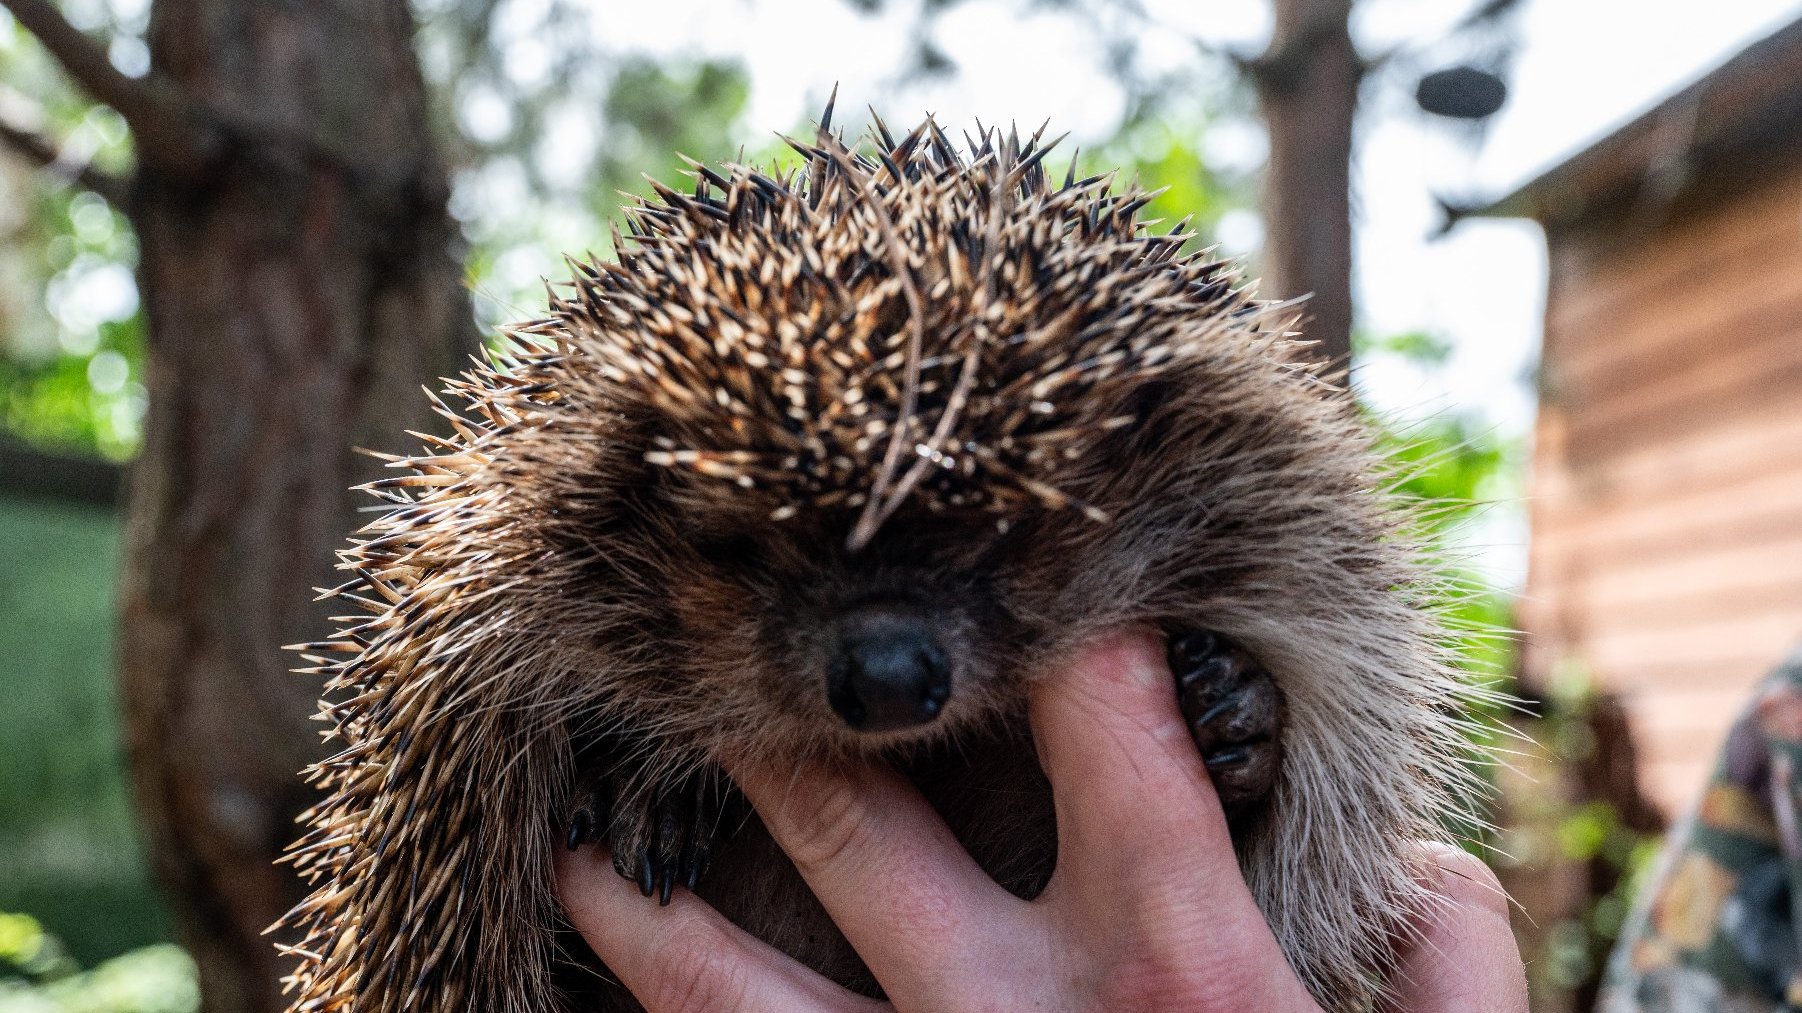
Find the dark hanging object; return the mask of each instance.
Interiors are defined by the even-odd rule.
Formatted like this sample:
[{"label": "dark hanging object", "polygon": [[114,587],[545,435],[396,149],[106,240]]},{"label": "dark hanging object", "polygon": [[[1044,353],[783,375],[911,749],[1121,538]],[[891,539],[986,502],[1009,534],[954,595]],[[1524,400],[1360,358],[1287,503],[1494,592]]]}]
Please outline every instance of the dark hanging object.
[{"label": "dark hanging object", "polygon": [[1507,98],[1507,86],[1501,77],[1493,72],[1466,65],[1457,66],[1428,73],[1420,79],[1416,91],[1417,104],[1425,111],[1437,115],[1459,119],[1478,120],[1491,116],[1501,108]]},{"label": "dark hanging object", "polygon": [[922,76],[932,77],[944,75],[956,70],[956,63],[943,49],[926,40],[922,40],[916,54],[916,68]]}]

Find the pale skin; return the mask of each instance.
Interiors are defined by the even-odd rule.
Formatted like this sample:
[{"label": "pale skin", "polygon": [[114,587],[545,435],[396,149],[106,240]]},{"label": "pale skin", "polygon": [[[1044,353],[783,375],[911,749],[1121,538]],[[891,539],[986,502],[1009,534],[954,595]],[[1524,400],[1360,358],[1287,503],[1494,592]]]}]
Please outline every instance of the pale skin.
[{"label": "pale skin", "polygon": [[[1181,715],[1160,639],[1148,631],[1121,631],[1081,652],[1033,693],[1030,716],[1042,763],[1053,786],[1059,839],[1057,868],[1046,890],[1031,902],[1015,897],[987,878],[911,784],[881,768],[732,769],[735,779],[890,998],[885,1003],[853,994],[745,933],[693,895],[679,890],[667,908],[646,902],[596,848],[558,856],[557,877],[564,908],[588,943],[650,1013],[851,1013],[857,1011],[1139,1010],[1214,1013],[1320,1010],[1285,961],[1238,871],[1222,810]],[[1486,866],[1454,848],[1422,844],[1428,886],[1444,901],[1399,948],[1391,1013],[1526,1013],[1528,993],[1503,894]]]}]

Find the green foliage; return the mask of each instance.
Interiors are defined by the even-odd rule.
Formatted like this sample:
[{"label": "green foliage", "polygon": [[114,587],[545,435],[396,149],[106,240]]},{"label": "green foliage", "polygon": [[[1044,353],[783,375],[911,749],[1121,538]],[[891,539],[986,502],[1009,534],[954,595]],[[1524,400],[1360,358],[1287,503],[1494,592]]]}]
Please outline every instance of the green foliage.
[{"label": "green foliage", "polygon": [[[1538,855],[1537,873],[1549,879],[1579,876],[1589,890],[1584,902],[1571,910],[1552,912],[1560,917],[1548,925],[1538,952],[1526,951],[1530,978],[1544,988],[1574,992],[1593,986],[1620,937],[1629,910],[1661,850],[1664,835],[1631,825],[1612,801],[1554,785],[1539,800],[1544,810],[1537,815],[1548,831],[1553,853]],[[1597,712],[1602,702],[1585,674],[1573,666],[1562,672],[1531,729],[1548,765],[1565,784],[1580,784],[1584,779],[1576,773],[1595,763],[1599,749]]]},{"label": "green foliage", "polygon": [[[1512,589],[1494,586],[1472,564],[1470,542],[1482,542],[1482,524],[1491,511],[1509,509],[1518,499],[1518,480],[1523,464],[1522,443],[1505,438],[1471,414],[1454,412],[1417,419],[1389,418],[1366,409],[1365,420],[1376,434],[1378,448],[1391,464],[1394,491],[1421,506],[1422,535],[1440,556],[1444,592],[1429,604],[1443,617],[1467,677],[1497,694],[1512,693],[1515,650]],[[1499,788],[1493,756],[1518,744],[1508,740],[1507,721],[1514,715],[1501,697],[1492,697],[1469,704],[1467,731],[1473,773],[1493,791]],[[1446,367],[1450,343],[1436,335],[1413,333],[1384,337],[1355,335],[1354,346],[1363,363],[1391,357],[1427,374]],[[1487,814],[1474,823],[1454,823],[1448,827],[1475,855],[1493,860],[1494,834]],[[1493,796],[1475,801],[1494,803]]]},{"label": "green foliage", "polygon": [[21,979],[36,981],[53,980],[75,972],[77,966],[64,950],[59,940],[45,931],[40,922],[28,915],[0,911],[0,980]]},{"label": "green foliage", "polygon": [[1436,368],[1446,364],[1453,350],[1452,344],[1442,336],[1422,331],[1412,331],[1393,335],[1380,336],[1361,333],[1354,335],[1354,348],[1360,358],[1384,355],[1394,356],[1417,365]]},{"label": "green foliage", "polygon": [[[131,273],[136,261],[135,239],[125,220],[98,197],[11,162],[0,176],[0,430],[38,444],[124,459],[136,450],[144,404],[141,381],[142,323]],[[37,44],[13,20],[0,16],[0,86],[11,90],[8,116],[15,118],[20,94],[30,96],[39,130],[58,141],[67,157],[90,159],[98,168],[117,173],[130,165],[130,140],[124,122],[109,109],[94,105],[69,85]],[[70,13],[104,20],[111,11],[97,7]],[[132,43],[139,25],[119,25],[124,44]]]},{"label": "green foliage", "polygon": [[84,964],[168,937],[168,928],[138,849],[126,786],[116,697],[110,670],[112,635],[112,588],[118,565],[118,529],[111,514],[0,498],[0,648],[0,803],[0,909],[38,912]]},{"label": "green foliage", "polygon": [[[1164,229],[1173,228],[1186,218],[1190,220],[1188,230],[1196,233],[1200,244],[1209,243],[1222,214],[1248,205],[1249,197],[1244,181],[1229,180],[1214,170],[1202,156],[1200,146],[1210,123],[1201,113],[1186,113],[1172,118],[1150,117],[1124,125],[1119,135],[1093,150],[1084,152],[1078,160],[1078,172],[1087,175],[1119,169],[1121,181],[1136,180],[1146,191],[1164,191],[1142,212],[1145,219],[1159,221]],[[1050,164],[1060,163],[1054,156]]]},{"label": "green foliage", "polygon": [[40,445],[93,452],[118,460],[129,457],[138,446],[144,405],[142,378],[143,322],[131,273],[136,257],[135,240],[125,219],[94,194],[36,180],[23,183],[26,210],[0,245],[0,270],[23,282],[0,297],[0,428]]},{"label": "green foliage", "polygon": [[0,360],[0,429],[44,447],[87,452],[119,462],[130,458],[140,445],[145,404],[141,381],[140,323],[135,320],[100,327],[100,343],[93,353],[62,354],[36,364]]},{"label": "green foliage", "polygon": [[199,1008],[197,973],[192,960],[177,947],[167,944],[151,945],[108,960],[83,973],[59,942],[34,917],[0,911],[0,1013],[192,1013]]},{"label": "green foliage", "polygon": [[[1428,534],[1445,560],[1450,582],[1459,590],[1440,606],[1452,629],[1460,631],[1463,662],[1475,676],[1504,688],[1513,668],[1514,640],[1507,632],[1513,624],[1513,590],[1491,586],[1470,566],[1468,542],[1482,540],[1483,523],[1492,511],[1511,509],[1518,500],[1524,445],[1469,417],[1455,414],[1408,422],[1374,419],[1382,448],[1399,476],[1396,491],[1421,504]],[[1493,707],[1482,717],[1493,722],[1503,715]]]},{"label": "green foliage", "polygon": [[618,190],[646,196],[651,191],[643,178],[647,175],[673,186],[682,186],[687,169],[681,155],[713,163],[733,156],[750,88],[743,71],[736,66],[710,62],[673,67],[642,57],[627,60],[616,72],[603,110],[611,132],[598,162],[598,173],[592,196],[602,217],[615,217],[620,201]]},{"label": "green foliage", "polygon": [[1513,493],[1509,465],[1515,463],[1513,447],[1490,428],[1465,417],[1453,416],[1435,418],[1385,431],[1384,437],[1391,459],[1406,475],[1399,488],[1403,493],[1422,501],[1445,505],[1432,516],[1434,523],[1443,527],[1467,520],[1469,511]]},{"label": "green foliage", "polygon": [[[1384,418],[1371,413],[1366,418],[1378,434],[1379,445],[1397,476],[1395,490],[1426,507],[1423,514],[1430,536],[1437,540],[1456,572],[1462,544],[1492,510],[1507,509],[1520,498],[1525,446],[1521,440],[1506,437],[1470,413],[1451,412],[1412,420]],[[1391,356],[1428,373],[1444,368],[1450,356],[1451,343],[1441,336],[1415,332],[1385,337],[1357,336],[1354,343],[1362,362]],[[1453,574],[1471,592],[1450,607],[1452,621],[1465,628],[1503,630],[1511,623],[1511,596],[1506,589],[1488,587],[1472,574]],[[1486,647],[1477,647],[1472,667],[1499,675],[1507,671],[1511,653],[1505,637],[1483,637]]]}]

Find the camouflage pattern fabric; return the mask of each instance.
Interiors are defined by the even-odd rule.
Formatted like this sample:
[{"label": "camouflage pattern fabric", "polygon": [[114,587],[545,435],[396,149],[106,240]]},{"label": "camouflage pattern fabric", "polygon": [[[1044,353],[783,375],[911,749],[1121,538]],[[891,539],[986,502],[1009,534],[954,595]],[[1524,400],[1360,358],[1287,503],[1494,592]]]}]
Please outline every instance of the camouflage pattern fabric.
[{"label": "camouflage pattern fabric", "polygon": [[1802,655],[1800,651],[1768,678],[1731,732],[1718,767],[1693,812],[1674,828],[1657,871],[1637,903],[1608,967],[1598,1013],[1765,1013],[1802,1010],[1802,964],[1797,949],[1798,900],[1802,898],[1802,829],[1797,771],[1802,762]]}]

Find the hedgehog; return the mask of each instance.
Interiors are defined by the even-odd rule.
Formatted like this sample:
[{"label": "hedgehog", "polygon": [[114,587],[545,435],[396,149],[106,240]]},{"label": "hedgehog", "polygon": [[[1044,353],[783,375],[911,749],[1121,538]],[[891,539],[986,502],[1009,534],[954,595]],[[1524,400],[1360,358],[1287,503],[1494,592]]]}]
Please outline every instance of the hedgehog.
[{"label": "hedgehog", "polygon": [[280,925],[298,967],[285,982],[298,1011],[638,1009],[570,930],[553,893],[554,849],[600,845],[654,903],[688,888],[759,937],[850,988],[879,996],[877,985],[724,774],[734,759],[889,762],[912,778],[987,872],[1022,898],[1044,887],[1056,859],[1051,797],[1025,722],[1027,692],[1058,659],[1111,627],[1147,623],[1167,633],[1174,690],[1222,799],[1245,880],[1297,975],[1328,1010],[1365,1010],[1382,997],[1391,944],[1426,904],[1413,841],[1445,838],[1474,809],[1465,706],[1478,691],[1459,674],[1435,568],[1371,431],[1295,330],[1295,307],[1261,300],[1234,261],[1189,252],[1186,222],[1161,232],[1140,215],[1154,195],[1104,176],[1051,175],[1044,160],[1057,142],[981,127],[956,145],[930,117],[898,139],[876,114],[862,139],[833,131],[830,105],[812,142],[787,139],[801,163],[786,170],[689,161],[695,185],[633,199],[609,261],[573,259],[543,318],[508,329],[495,349],[430,397],[448,427],[368,486],[385,510],[341,552],[342,630],[301,650],[326,687],[320,715],[339,751],[308,771],[323,795],[290,857],[313,891]]}]

